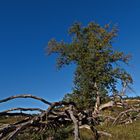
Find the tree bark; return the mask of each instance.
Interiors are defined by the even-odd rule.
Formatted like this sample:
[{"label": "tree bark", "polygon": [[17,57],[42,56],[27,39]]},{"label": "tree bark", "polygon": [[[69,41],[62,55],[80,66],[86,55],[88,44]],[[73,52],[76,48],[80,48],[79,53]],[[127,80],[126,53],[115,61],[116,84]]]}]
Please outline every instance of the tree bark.
[{"label": "tree bark", "polygon": [[73,107],[74,106],[70,105],[69,109],[68,113],[69,112],[72,122],[73,120],[74,126],[74,140],[80,140],[79,126],[78,121],[74,115],[73,111]]},{"label": "tree bark", "polygon": [[95,81],[94,87],[96,91],[96,101],[94,109],[92,116],[95,117],[99,114],[100,98],[99,91],[99,90],[97,86],[97,83]]}]

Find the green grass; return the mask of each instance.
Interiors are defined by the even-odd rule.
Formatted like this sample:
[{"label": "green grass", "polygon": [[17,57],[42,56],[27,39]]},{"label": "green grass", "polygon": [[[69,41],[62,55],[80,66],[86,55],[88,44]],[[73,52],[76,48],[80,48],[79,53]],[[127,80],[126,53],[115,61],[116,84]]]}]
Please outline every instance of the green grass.
[{"label": "green grass", "polygon": [[[120,125],[112,126],[108,124],[103,125],[98,127],[98,130],[107,132],[113,135],[111,136],[113,137],[102,136],[98,139],[101,140],[140,140],[140,121],[138,121],[134,122],[135,123],[124,125],[126,124]],[[86,129],[84,129],[80,130],[80,132],[81,140],[94,140],[94,135],[91,131]],[[74,138],[75,137],[71,136],[70,137],[65,140],[73,140]]]},{"label": "green grass", "polygon": [[99,128],[100,130],[108,132],[112,134],[112,137],[111,138],[105,137],[100,138],[100,140],[140,140],[140,121],[135,121],[137,122],[134,122],[131,124],[124,125],[126,124],[121,125],[111,126],[107,125],[101,126]]}]

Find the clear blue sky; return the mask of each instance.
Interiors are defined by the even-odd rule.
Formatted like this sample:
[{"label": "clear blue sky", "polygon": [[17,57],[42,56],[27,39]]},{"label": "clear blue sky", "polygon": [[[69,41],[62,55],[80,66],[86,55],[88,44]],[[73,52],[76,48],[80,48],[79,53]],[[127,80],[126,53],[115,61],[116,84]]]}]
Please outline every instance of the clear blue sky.
[{"label": "clear blue sky", "polygon": [[[127,70],[131,73],[134,79],[134,83],[133,87],[136,92],[131,95],[140,95],[140,49],[140,0],[1,0],[0,3],[0,99],[4,98],[11,95],[28,93],[40,96],[45,98],[51,101],[57,101],[61,99],[65,93],[70,92],[72,88],[73,84],[73,76],[74,68],[70,66],[66,67],[59,71],[56,69],[55,62],[55,56],[47,57],[45,55],[44,49],[47,43],[51,38],[55,38],[59,41],[63,39],[63,40],[67,41],[69,38],[67,31],[71,24],[76,21],[80,21],[85,25],[91,21],[95,21],[102,25],[111,22],[118,25],[119,29],[119,35],[114,45],[120,50],[124,51],[127,53],[131,53],[133,57],[130,66]],[[15,101],[11,102],[7,105],[6,104],[0,105],[0,109],[9,105],[10,107],[26,105],[31,105],[33,102],[35,106],[39,105],[44,106],[40,103],[36,103],[32,100],[25,103],[24,101],[18,100],[15,105]]]}]

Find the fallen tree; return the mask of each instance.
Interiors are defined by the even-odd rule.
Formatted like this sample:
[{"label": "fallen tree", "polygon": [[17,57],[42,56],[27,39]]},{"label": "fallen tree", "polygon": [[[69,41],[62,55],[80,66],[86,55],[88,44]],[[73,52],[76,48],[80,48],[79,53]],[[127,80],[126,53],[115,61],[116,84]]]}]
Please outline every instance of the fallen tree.
[{"label": "fallen tree", "polygon": [[[40,101],[46,104],[47,109],[43,110],[39,108],[23,108],[21,107],[13,108],[0,112],[0,116],[23,116],[22,120],[15,122],[16,123],[1,125],[0,128],[0,139],[5,140],[5,139],[10,140],[12,140],[16,138],[22,132],[27,129],[29,129],[37,133],[40,132],[46,131],[50,129],[52,129],[56,130],[62,127],[62,126],[69,125],[73,124],[74,128],[74,139],[76,140],[80,140],[80,138],[79,129],[84,128],[90,129],[94,133],[95,137],[96,140],[98,140],[101,135],[105,135],[111,137],[111,134],[107,133],[108,132],[99,131],[96,129],[96,125],[100,125],[100,117],[104,118],[103,119],[102,122],[106,121],[106,119],[108,119],[112,120],[113,125],[125,123],[125,124],[130,122],[131,123],[138,118],[140,118],[140,108],[135,108],[134,106],[126,104],[125,105],[120,102],[108,101],[110,102],[100,105],[98,114],[95,118],[92,114],[94,110],[90,113],[84,110],[78,110],[75,103],[73,102],[66,102],[62,101],[58,102],[49,102],[46,100],[42,98],[35,96],[27,94],[22,94],[24,95],[19,95],[13,96],[0,100],[0,104],[1,103],[18,98],[32,98],[36,100]],[[117,117],[111,116],[106,116],[102,115],[102,110],[109,108],[118,107],[118,103],[124,109]],[[32,110],[38,112],[35,114],[31,114]],[[28,113],[22,113],[25,112],[28,111]]]},{"label": "fallen tree", "polygon": [[[9,109],[4,111],[0,112],[0,116],[15,116],[19,115],[24,116],[24,119],[12,124],[1,126],[0,131],[0,139],[4,139],[11,140],[13,139],[24,130],[28,128],[33,129],[33,130],[34,131],[38,131],[48,129],[57,129],[63,125],[64,125],[67,123],[73,123],[74,125],[75,140],[80,140],[79,129],[78,110],[76,110],[76,106],[74,102],[63,102],[65,101],[55,102],[51,103],[47,101],[46,100],[32,95],[24,94],[25,95],[20,95],[12,96],[2,100],[0,100],[0,103],[6,102],[10,100],[12,100],[16,98],[32,98],[41,101],[47,105],[48,106],[49,105],[48,109],[47,110],[43,110],[39,108],[21,108],[21,107]],[[21,112],[12,112],[15,111],[20,111],[36,111],[41,112],[35,115],[27,113],[26,114]],[[33,128],[38,128],[36,129]]]}]

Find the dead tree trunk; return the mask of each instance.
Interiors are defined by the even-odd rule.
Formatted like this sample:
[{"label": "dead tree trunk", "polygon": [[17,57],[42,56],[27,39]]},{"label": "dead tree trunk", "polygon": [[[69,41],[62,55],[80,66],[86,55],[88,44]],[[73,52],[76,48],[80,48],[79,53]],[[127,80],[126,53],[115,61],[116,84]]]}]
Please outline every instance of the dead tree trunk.
[{"label": "dead tree trunk", "polygon": [[99,90],[97,86],[97,83],[95,81],[94,87],[96,91],[96,102],[94,108],[93,115],[92,113],[93,117],[96,117],[99,113],[100,99]]},{"label": "dead tree trunk", "polygon": [[68,111],[69,112],[72,122],[73,120],[74,126],[74,140],[80,140],[80,136],[79,129],[78,119],[76,119],[76,117],[74,115],[73,108],[74,108],[71,104]]}]

